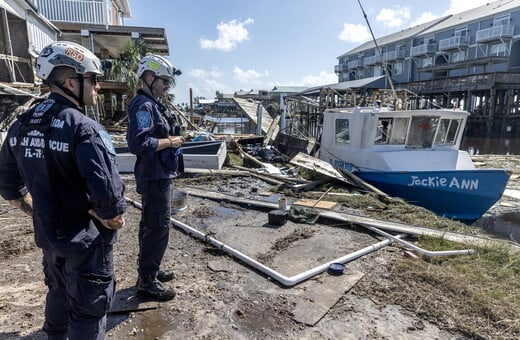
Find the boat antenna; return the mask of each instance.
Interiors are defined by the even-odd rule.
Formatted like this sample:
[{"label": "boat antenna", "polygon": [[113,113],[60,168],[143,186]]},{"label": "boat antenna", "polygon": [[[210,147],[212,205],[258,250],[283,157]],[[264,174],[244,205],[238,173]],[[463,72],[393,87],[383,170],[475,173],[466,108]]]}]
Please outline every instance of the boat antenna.
[{"label": "boat antenna", "polygon": [[385,73],[386,76],[390,85],[392,92],[392,94],[397,101],[397,97],[393,84],[389,71],[387,64],[383,57],[381,50],[378,45],[374,35],[372,29],[360,0],[358,0],[358,3],[360,7],[371,34],[374,43],[377,51],[381,59]]}]

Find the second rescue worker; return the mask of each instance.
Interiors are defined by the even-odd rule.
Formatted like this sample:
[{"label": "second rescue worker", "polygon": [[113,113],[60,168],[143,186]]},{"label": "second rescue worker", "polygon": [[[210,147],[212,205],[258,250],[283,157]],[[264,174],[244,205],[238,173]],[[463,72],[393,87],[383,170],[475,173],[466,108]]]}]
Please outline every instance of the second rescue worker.
[{"label": "second rescue worker", "polygon": [[[141,81],[141,87],[132,101],[128,114],[129,124],[127,138],[129,150],[137,156],[134,171],[136,182],[137,192],[141,195],[142,205],[142,212],[139,230],[138,280],[137,288],[139,296],[165,302],[174,298],[175,292],[170,288],[165,287],[162,283],[173,279],[173,271],[159,269],[169,241],[170,216],[172,181],[178,174],[177,168],[164,164],[161,160],[161,152],[168,153],[169,149],[178,149],[184,142],[184,138],[180,134],[175,118],[158,99],[167,93],[174,81],[174,75],[179,75],[180,71],[175,69],[167,59],[158,55],[148,55],[141,59],[138,67],[137,74]],[[175,159],[175,163],[182,167],[182,159]]]}]

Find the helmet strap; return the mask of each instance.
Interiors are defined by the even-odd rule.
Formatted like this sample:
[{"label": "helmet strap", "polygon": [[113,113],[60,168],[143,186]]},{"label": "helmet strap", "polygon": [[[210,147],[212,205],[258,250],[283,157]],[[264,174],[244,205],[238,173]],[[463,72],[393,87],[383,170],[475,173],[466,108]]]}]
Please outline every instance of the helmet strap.
[{"label": "helmet strap", "polygon": [[56,82],[52,85],[54,85],[64,92],[64,93],[73,98],[77,101],[80,107],[84,106],[83,98],[84,92],[84,78],[82,74],[77,74],[79,82],[80,87],[80,91],[79,96],[76,96],[72,91],[68,89],[63,86],[63,83],[58,83]]},{"label": "helmet strap", "polygon": [[147,87],[151,95],[155,98],[156,98],[153,88],[154,83],[157,81],[158,77],[154,75],[154,77],[151,83],[149,85],[143,77],[143,82]]}]

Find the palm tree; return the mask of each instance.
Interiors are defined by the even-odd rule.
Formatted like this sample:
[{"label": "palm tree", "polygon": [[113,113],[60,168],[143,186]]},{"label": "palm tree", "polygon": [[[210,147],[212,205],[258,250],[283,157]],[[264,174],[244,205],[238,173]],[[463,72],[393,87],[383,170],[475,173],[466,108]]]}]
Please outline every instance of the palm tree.
[{"label": "palm tree", "polygon": [[[131,42],[123,52],[120,58],[112,61],[112,65],[109,72],[110,76],[117,81],[127,83],[128,91],[128,98],[132,98],[136,95],[139,84],[139,79],[136,72],[140,59],[152,51],[146,44],[139,40]],[[168,92],[161,101],[167,105],[167,107],[173,107],[174,95]],[[176,76],[181,74],[180,70],[177,70],[174,75],[172,81],[172,86],[176,86]],[[118,124],[126,118],[126,114],[118,123]],[[126,102],[128,106],[131,102],[130,100]]]},{"label": "palm tree", "polygon": [[128,84],[128,96],[133,97],[136,93],[138,86],[139,80],[136,73],[136,70],[140,59],[150,52],[150,48],[146,44],[139,40],[131,42],[123,52],[120,58],[113,61],[109,74],[116,80],[120,82],[124,82]]}]

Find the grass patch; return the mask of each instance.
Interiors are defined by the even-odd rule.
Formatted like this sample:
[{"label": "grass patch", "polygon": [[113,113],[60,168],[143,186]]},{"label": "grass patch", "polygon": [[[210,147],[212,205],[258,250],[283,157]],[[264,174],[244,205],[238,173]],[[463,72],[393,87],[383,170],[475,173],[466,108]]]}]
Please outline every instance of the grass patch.
[{"label": "grass patch", "polygon": [[[520,336],[520,254],[512,252],[506,246],[494,248],[477,248],[475,255],[434,258],[423,258],[423,261],[401,261],[396,268],[407,280],[414,276],[425,282],[429,282],[439,290],[439,295],[444,295],[450,297],[450,304],[445,304],[437,317],[446,319],[446,315],[453,320],[443,320],[442,324],[451,324],[446,321],[452,321],[455,328],[473,336],[488,338],[514,338]],[[461,245],[446,241],[432,238],[421,238],[419,246],[432,250],[441,250],[460,249]],[[423,307],[429,314],[435,312],[426,303]]]}]

